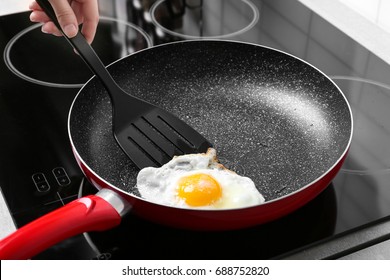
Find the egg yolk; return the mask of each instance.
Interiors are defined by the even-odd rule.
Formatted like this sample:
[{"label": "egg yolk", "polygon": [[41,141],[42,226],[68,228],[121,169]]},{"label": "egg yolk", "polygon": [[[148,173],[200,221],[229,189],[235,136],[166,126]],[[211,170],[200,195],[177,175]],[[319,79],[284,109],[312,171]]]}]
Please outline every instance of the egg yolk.
[{"label": "egg yolk", "polygon": [[222,193],[222,188],[218,183],[212,176],[205,174],[193,174],[181,178],[178,183],[178,197],[184,200],[190,206],[205,206],[210,205],[216,201],[221,197]]}]

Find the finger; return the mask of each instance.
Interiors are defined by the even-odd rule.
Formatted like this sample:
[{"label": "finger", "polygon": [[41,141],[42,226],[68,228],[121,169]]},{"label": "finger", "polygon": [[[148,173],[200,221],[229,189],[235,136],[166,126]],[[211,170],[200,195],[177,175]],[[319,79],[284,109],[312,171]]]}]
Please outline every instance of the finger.
[{"label": "finger", "polygon": [[42,11],[41,7],[40,7],[36,1],[34,1],[29,4],[29,9],[32,10],[38,10]]},{"label": "finger", "polygon": [[58,29],[55,24],[51,21],[44,23],[41,28],[42,32],[45,33],[51,34],[57,36],[62,36],[62,34]]},{"label": "finger", "polygon": [[96,34],[97,24],[98,26],[98,20],[84,20],[84,22],[82,28],[82,32],[89,44],[91,44]]},{"label": "finger", "polygon": [[70,38],[76,36],[78,31],[78,27],[77,20],[72,8],[71,7],[67,1],[59,0],[50,0],[50,4],[51,3],[58,20],[59,23],[62,29],[66,36]]},{"label": "finger", "polygon": [[82,23],[83,21],[82,32],[87,41],[91,44],[95,36],[99,20],[99,16],[98,1],[86,1],[80,5],[76,7],[74,7],[75,11],[76,11],[83,16]]},{"label": "finger", "polygon": [[49,17],[42,11],[36,10],[35,10],[31,12],[30,17],[30,21],[35,22],[40,22],[44,23],[50,21]]}]

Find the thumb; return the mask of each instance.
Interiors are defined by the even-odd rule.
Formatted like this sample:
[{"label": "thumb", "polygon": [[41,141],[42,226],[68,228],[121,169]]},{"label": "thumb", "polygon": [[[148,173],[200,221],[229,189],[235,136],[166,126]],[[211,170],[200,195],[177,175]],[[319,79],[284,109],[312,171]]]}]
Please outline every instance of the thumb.
[{"label": "thumb", "polygon": [[53,8],[59,23],[63,31],[67,37],[71,38],[75,36],[78,32],[78,26],[76,17],[72,8],[68,2],[69,1],[63,0],[50,0],[50,2]]}]

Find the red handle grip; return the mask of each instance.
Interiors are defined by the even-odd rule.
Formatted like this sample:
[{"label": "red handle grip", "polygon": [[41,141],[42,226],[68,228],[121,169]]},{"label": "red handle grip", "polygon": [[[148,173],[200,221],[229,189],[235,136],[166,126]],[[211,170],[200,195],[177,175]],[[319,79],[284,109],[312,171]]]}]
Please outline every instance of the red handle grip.
[{"label": "red handle grip", "polygon": [[117,211],[105,200],[99,196],[92,195],[80,198],[22,227],[2,240],[0,242],[0,259],[28,259],[57,243],[61,241],[81,233],[89,231],[101,231],[109,229],[119,225],[121,218]]}]

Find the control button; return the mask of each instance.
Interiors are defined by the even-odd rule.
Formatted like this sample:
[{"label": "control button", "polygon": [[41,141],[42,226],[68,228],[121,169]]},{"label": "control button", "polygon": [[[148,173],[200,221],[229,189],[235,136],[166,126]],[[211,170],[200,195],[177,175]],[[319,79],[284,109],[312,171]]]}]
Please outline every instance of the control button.
[{"label": "control button", "polygon": [[52,172],[57,181],[57,183],[61,186],[66,186],[70,184],[71,182],[64,168],[62,167],[57,167],[52,170]]},{"label": "control button", "polygon": [[60,167],[56,167],[58,168],[54,168],[52,171],[55,177],[58,177],[67,176],[66,172],[65,172],[64,168]]},{"label": "control button", "polygon": [[42,182],[40,182],[36,183],[36,186],[39,192],[46,192],[50,190],[50,186],[49,186],[48,182],[44,181]]},{"label": "control button", "polygon": [[50,190],[50,186],[46,179],[45,175],[43,173],[39,172],[32,175],[32,178],[34,183],[36,187],[39,192],[46,192]]},{"label": "control button", "polygon": [[34,183],[42,182],[46,181],[46,179],[43,173],[36,173],[32,175],[32,180],[33,178]]},{"label": "control button", "polygon": [[62,176],[60,177],[56,177],[58,184],[62,186],[65,186],[70,184],[70,181],[68,177],[66,176]]}]

